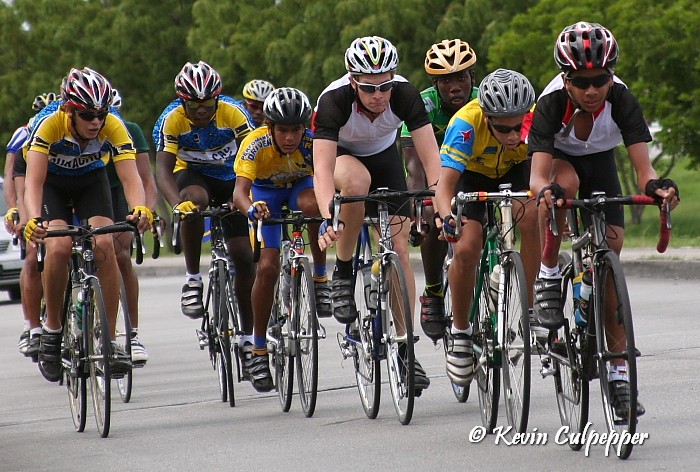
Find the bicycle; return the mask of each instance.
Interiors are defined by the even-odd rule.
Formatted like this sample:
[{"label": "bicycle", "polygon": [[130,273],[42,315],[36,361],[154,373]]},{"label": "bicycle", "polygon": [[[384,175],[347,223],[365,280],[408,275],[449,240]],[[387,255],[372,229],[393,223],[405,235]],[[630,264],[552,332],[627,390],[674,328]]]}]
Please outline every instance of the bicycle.
[{"label": "bicycle", "polygon": [[[497,423],[500,394],[500,380],[499,369],[502,370],[504,401],[508,425],[518,434],[526,431],[529,415],[530,385],[530,356],[534,341],[530,331],[527,289],[523,264],[520,255],[514,248],[515,237],[513,228],[519,218],[513,216],[513,199],[520,198],[531,199],[530,192],[515,192],[510,190],[512,184],[500,184],[498,192],[459,192],[453,200],[457,235],[460,231],[464,205],[470,202],[486,202],[486,223],[484,227],[484,241],[478,266],[473,300],[470,307],[469,316],[473,331],[472,335],[477,389],[482,423],[488,434],[492,433]],[[497,292],[490,287],[491,275],[498,265],[499,269]],[[447,330],[444,340],[446,347],[449,341]],[[494,290],[497,294],[496,301],[492,299]]]},{"label": "bicycle", "polygon": [[[608,197],[602,192],[593,192],[590,199],[567,199],[561,207],[567,209],[567,220],[571,242],[571,254],[561,253],[559,258],[562,271],[562,302],[565,318],[564,327],[549,333],[548,348],[542,361],[542,377],[553,376],[561,424],[567,428],[570,435],[582,433],[588,422],[589,404],[589,381],[599,378],[604,416],[609,433],[634,435],[636,430],[638,397],[636,359],[640,354],[635,345],[630,301],[623,270],[618,257],[608,245],[604,210],[606,205],[659,205],[654,198],[643,195]],[[576,311],[580,306],[574,295],[574,279],[585,272],[592,276],[591,290],[586,319],[576,318]],[[627,408],[623,409],[621,400],[615,396],[610,378],[611,370],[622,370],[612,365],[622,365],[627,373],[630,393]],[[670,207],[665,205],[660,216],[660,237],[656,251],[665,252],[670,236]],[[557,231],[555,205],[551,213],[551,222],[545,233],[543,257],[552,254],[554,238]],[[628,459],[634,446],[630,442],[621,444],[616,451],[620,459]],[[570,449],[580,450],[584,441],[569,441]],[[584,215],[590,217],[590,224],[582,224]],[[622,330],[622,334],[616,337],[615,329]]]},{"label": "bicycle", "polygon": [[[63,314],[63,336],[61,353],[63,376],[63,382],[67,388],[72,418],[76,431],[83,432],[86,424],[87,402],[87,380],[89,380],[93,408],[99,433],[102,438],[108,437],[111,421],[111,379],[125,375],[112,372],[109,360],[112,347],[107,313],[105,309],[101,286],[96,275],[96,265],[94,259],[94,237],[103,234],[132,231],[137,245],[136,263],[141,265],[143,258],[140,235],[135,225],[126,221],[96,228],[92,228],[87,222],[81,222],[81,226],[68,225],[66,229],[52,229],[47,232],[46,237],[71,237],[73,242],[70,260],[69,278],[64,297]],[[41,243],[37,252],[37,260],[39,271],[43,270],[45,246]]]},{"label": "bicycle", "polygon": [[[228,256],[223,231],[222,220],[234,212],[225,204],[208,210],[182,213],[187,217],[196,216],[205,218],[209,216],[211,223],[211,259],[208,271],[208,283],[201,327],[196,332],[200,350],[208,349],[212,368],[217,371],[221,402],[228,402],[230,407],[235,407],[234,386],[234,361],[236,365],[237,380],[240,384],[242,378],[241,363],[239,351],[239,341],[243,333],[241,329],[242,323],[233,287],[233,282],[229,267]],[[173,217],[172,245],[175,254],[181,254],[180,233],[181,212],[174,210]]]},{"label": "bicycle", "polygon": [[[415,394],[414,371],[415,362],[412,312],[413,304],[408,295],[408,290],[403,268],[393,247],[389,214],[388,200],[435,195],[433,191],[394,191],[384,188],[380,188],[366,195],[350,196],[335,195],[333,199],[333,228],[338,228],[341,203],[374,201],[378,207],[378,218],[366,218],[358,239],[354,260],[354,287],[355,299],[358,310],[358,320],[346,326],[344,334],[338,334],[338,342],[344,359],[352,358],[361,403],[368,418],[374,419],[378,416],[381,387],[381,373],[380,362],[385,359],[393,402],[399,421],[404,425],[409,424],[412,418]],[[369,229],[371,226],[378,230],[377,251],[373,250]]]},{"label": "bicycle", "polygon": [[[117,315],[117,328],[115,341],[122,346],[130,359],[132,357],[131,346],[131,340],[132,326],[126,296],[125,288],[122,282],[120,285],[120,297]],[[133,386],[133,369],[117,380],[117,386],[120,397],[123,403],[130,402]],[[153,233],[153,244],[152,259],[156,260],[159,256],[160,250],[163,246],[162,235],[161,218],[157,215],[154,219],[153,225],[156,229],[156,233]],[[133,368],[141,368],[146,364],[143,362],[136,362],[132,361]],[[147,252],[142,240],[141,242],[142,254]],[[134,245],[132,240],[132,253],[133,255]],[[123,331],[119,329],[123,325]]]},{"label": "bicycle", "polygon": [[[275,290],[267,337],[278,395],[283,412],[288,412],[291,406],[294,373],[295,367],[299,397],[305,417],[313,416],[316,406],[318,383],[318,338],[325,339],[326,331],[319,323],[317,315],[315,292],[312,268],[304,249],[306,245],[303,235],[304,227],[310,223],[319,223],[324,220],[320,217],[306,217],[299,211],[290,211],[278,218],[270,217],[257,224],[254,258],[258,260],[262,235],[262,225],[283,224],[282,238],[280,250],[280,271]],[[292,237],[289,237],[288,226],[292,227]]]}]

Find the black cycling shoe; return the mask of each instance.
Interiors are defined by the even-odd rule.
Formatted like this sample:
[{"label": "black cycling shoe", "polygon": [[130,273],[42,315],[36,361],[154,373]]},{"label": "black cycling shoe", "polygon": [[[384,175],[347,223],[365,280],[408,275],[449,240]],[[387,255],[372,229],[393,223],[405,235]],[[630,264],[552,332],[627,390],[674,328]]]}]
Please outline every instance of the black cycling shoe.
[{"label": "black cycling shoe", "polygon": [[268,354],[260,355],[253,354],[253,355],[249,360],[245,361],[245,368],[255,390],[259,392],[268,392],[274,389],[274,384],[269,367]]},{"label": "black cycling shoe", "polygon": [[[619,418],[627,420],[629,411],[631,393],[629,383],[628,381],[619,379],[621,380],[614,380],[609,382],[609,386],[611,401],[611,403],[615,411],[615,415]],[[637,399],[637,411],[636,416],[638,417],[645,414],[645,408]]]},{"label": "black cycling shoe", "polygon": [[333,315],[337,321],[343,324],[348,324],[353,322],[357,319],[358,313],[356,307],[353,290],[353,282],[352,278],[341,278],[335,277],[330,283],[331,290],[330,294],[332,302]]},{"label": "black cycling shoe", "polygon": [[534,302],[533,313],[535,321],[542,327],[548,330],[556,330],[563,326],[565,320],[562,308],[561,295],[561,278],[552,279],[546,278],[538,278],[535,283],[534,290]]},{"label": "black cycling shoe", "polygon": [[122,378],[132,369],[132,363],[130,358],[122,346],[112,341],[111,346],[110,363],[111,373],[110,371],[112,377],[117,379]]},{"label": "black cycling shoe", "polygon": [[419,298],[421,304],[420,321],[423,332],[435,343],[444,337],[447,323],[444,311],[444,297],[439,295],[425,294]]},{"label": "black cycling shoe", "polygon": [[39,370],[46,380],[53,382],[57,382],[61,379],[62,373],[61,349],[63,333],[50,333],[43,330],[40,339],[40,344],[38,358]]}]

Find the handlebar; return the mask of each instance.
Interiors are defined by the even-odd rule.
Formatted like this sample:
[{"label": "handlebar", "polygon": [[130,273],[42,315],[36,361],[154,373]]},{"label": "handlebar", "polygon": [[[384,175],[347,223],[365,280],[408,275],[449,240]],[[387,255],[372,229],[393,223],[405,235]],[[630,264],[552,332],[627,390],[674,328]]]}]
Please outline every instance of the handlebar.
[{"label": "handlebar", "polygon": [[263,225],[269,225],[290,224],[296,227],[300,227],[310,223],[322,223],[325,219],[319,216],[313,217],[304,216],[301,211],[291,211],[279,217],[270,217],[254,222],[256,234],[256,237],[254,242],[253,255],[254,262],[258,262],[260,254],[262,239],[262,229]]},{"label": "handlebar", "polygon": [[[60,237],[85,238],[105,234],[133,231],[136,248],[136,254],[135,258],[137,266],[143,263],[143,248],[140,234],[135,223],[125,221],[95,228],[84,226],[74,226],[70,225],[65,229],[56,229],[47,231],[45,238]],[[45,255],[45,244],[37,244],[37,267],[40,273],[43,271]]]},{"label": "handlebar", "polygon": [[513,198],[532,198],[532,191],[514,191],[507,188],[494,192],[479,191],[473,192],[460,192],[453,198],[451,203],[455,221],[455,234],[459,234],[462,223],[463,210],[466,203],[475,202],[498,201]]},{"label": "handlebar", "polygon": [[[556,200],[553,196],[553,204],[550,213],[550,222],[549,226],[545,232],[545,241],[542,258],[552,257],[555,246],[555,238],[558,234],[556,220],[556,209],[561,208],[565,209],[582,208],[590,210],[594,212],[601,212],[603,207],[608,204],[631,205],[652,205],[659,206],[658,199],[644,195],[639,195],[608,197],[604,195],[596,195],[587,199],[565,199],[560,207],[556,205]],[[671,209],[670,204],[665,203],[660,206],[660,220],[659,239],[656,246],[657,252],[662,253],[667,249],[670,239],[670,235],[672,227],[671,218]]]},{"label": "handlebar", "polygon": [[218,206],[204,210],[198,210],[187,212],[182,212],[178,210],[172,210],[172,239],[171,241],[174,254],[181,254],[180,229],[180,225],[182,220],[192,216],[211,217],[217,217],[222,218],[236,211],[231,209],[228,204]]}]

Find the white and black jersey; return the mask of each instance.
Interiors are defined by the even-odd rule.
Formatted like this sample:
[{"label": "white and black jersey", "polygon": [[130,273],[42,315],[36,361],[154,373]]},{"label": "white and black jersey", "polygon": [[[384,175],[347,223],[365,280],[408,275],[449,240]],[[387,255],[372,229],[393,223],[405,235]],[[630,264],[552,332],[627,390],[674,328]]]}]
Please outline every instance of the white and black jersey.
[{"label": "white and black jersey", "polygon": [[572,130],[566,137],[563,132],[573,117],[575,108],[564,87],[564,78],[560,74],[551,81],[537,100],[531,128],[528,136],[529,154],[536,152],[544,152],[557,156],[557,150],[571,156],[583,156],[610,150],[622,142],[628,147],[639,142],[650,142],[652,138],[638,102],[623,82],[614,76],[614,83],[603,106],[593,114],[593,127],[587,140],[583,141],[577,138]]},{"label": "white and black jersey", "polygon": [[404,78],[398,75],[394,77],[395,85],[392,91],[388,108],[372,121],[363,110],[350,83],[350,73],[327,86],[319,97],[316,108],[313,121],[314,138],[336,141],[339,147],[346,149],[353,155],[360,157],[375,155],[395,144],[397,131],[405,121],[409,132],[431,123],[419,91]]}]

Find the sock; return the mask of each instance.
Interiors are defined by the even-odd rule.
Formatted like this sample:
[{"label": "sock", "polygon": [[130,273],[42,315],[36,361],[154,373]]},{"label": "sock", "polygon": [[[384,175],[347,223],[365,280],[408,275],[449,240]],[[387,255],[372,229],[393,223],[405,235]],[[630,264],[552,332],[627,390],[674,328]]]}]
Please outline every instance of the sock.
[{"label": "sock", "polygon": [[551,268],[547,267],[543,264],[541,264],[539,273],[537,277],[543,278],[554,279],[561,278],[561,274],[558,266]]},{"label": "sock", "polygon": [[441,298],[444,294],[442,288],[442,284],[443,283],[440,282],[436,283],[426,283],[424,294],[427,295],[440,296]]},{"label": "sock", "polygon": [[263,350],[267,351],[267,343],[266,338],[265,336],[261,336],[253,335],[254,352],[256,350]]},{"label": "sock", "polygon": [[473,327],[470,323],[470,326],[466,329],[458,329],[454,327],[454,324],[451,328],[451,334],[461,334],[472,335],[473,331]]},{"label": "sock", "polygon": [[47,327],[44,325],[43,329],[46,333],[53,334],[59,334],[62,332],[62,328],[55,329],[51,329]]},{"label": "sock", "polygon": [[35,328],[31,328],[30,331],[30,336],[34,336],[39,335],[42,333],[42,327],[39,327]]},{"label": "sock", "polygon": [[613,365],[608,373],[608,381],[623,380],[628,381],[627,371],[625,366],[617,366]]},{"label": "sock", "polygon": [[343,261],[337,258],[333,276],[334,278],[338,277],[339,278],[351,278],[353,274],[353,260],[352,258],[348,261]]},{"label": "sock", "polygon": [[268,352],[267,348],[253,348],[253,356],[265,356],[269,353]]},{"label": "sock", "polygon": [[202,277],[201,273],[189,274],[191,273],[186,273],[186,283],[188,283],[190,281],[202,282]]},{"label": "sock", "polygon": [[246,344],[253,345],[254,343],[254,338],[252,334],[245,334],[240,337],[240,345],[243,346]]},{"label": "sock", "polygon": [[131,337],[132,339],[137,337],[138,335],[138,328],[132,328],[131,331]]},{"label": "sock", "polygon": [[327,268],[325,264],[314,264],[313,268],[314,274],[314,279],[319,278],[323,278],[327,280]]}]

